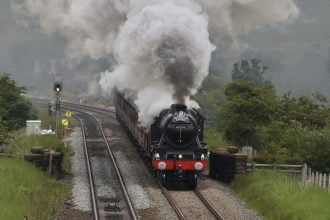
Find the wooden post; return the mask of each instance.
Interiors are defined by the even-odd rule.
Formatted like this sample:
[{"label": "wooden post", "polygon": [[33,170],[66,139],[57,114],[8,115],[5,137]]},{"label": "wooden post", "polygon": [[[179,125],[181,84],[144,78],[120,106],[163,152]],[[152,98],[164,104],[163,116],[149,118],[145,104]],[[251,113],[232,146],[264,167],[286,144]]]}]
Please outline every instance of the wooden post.
[{"label": "wooden post", "polygon": [[315,174],[315,185],[318,185],[319,175],[319,173],[317,171]]},{"label": "wooden post", "polygon": [[311,184],[312,178],[312,172],[311,168],[308,168],[308,178],[309,186]]},{"label": "wooden post", "polygon": [[323,176],[320,172],[319,174],[319,183],[318,184],[321,188],[322,184],[322,178]]},{"label": "wooden post", "polygon": [[51,176],[52,170],[52,163],[54,152],[52,151],[50,151],[49,156],[48,172]]},{"label": "wooden post", "polygon": [[67,139],[66,135],[67,137],[67,126],[64,126],[64,146],[67,147],[67,142],[66,137]]},{"label": "wooden post", "polygon": [[252,169],[254,172],[255,168],[255,162],[253,162],[252,165]]},{"label": "wooden post", "polygon": [[305,163],[303,164],[302,173],[302,181],[305,186],[307,183],[307,178],[308,180],[307,175],[307,164]]},{"label": "wooden post", "polygon": [[330,172],[328,175],[328,191],[330,191]]},{"label": "wooden post", "polygon": [[273,163],[273,170],[276,170],[277,168],[277,167],[276,163]]},{"label": "wooden post", "polygon": [[326,182],[327,176],[324,172],[323,177],[323,185],[322,183],[324,189],[325,187],[326,189]]},{"label": "wooden post", "polygon": [[314,179],[315,181],[314,177],[315,178],[314,172],[312,172],[311,179],[311,185],[315,184],[314,183]]}]

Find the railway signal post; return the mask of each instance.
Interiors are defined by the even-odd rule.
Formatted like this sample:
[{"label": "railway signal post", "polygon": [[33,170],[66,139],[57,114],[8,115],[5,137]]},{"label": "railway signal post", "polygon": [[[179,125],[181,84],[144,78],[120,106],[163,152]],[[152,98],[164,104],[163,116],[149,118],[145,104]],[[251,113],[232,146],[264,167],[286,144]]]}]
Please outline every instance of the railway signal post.
[{"label": "railway signal post", "polygon": [[62,90],[62,82],[55,82],[54,85],[54,90],[56,97],[56,134],[58,137],[59,133],[60,113],[60,94]]}]

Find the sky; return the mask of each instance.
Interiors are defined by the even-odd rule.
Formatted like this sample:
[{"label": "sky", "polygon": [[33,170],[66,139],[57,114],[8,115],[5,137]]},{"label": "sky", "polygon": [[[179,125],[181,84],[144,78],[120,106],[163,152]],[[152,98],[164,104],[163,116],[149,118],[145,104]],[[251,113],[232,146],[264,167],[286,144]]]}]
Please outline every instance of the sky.
[{"label": "sky", "polygon": [[[262,60],[264,65],[268,66],[269,70],[266,76],[276,87],[279,91],[284,92],[290,91],[294,94],[306,94],[318,91],[330,96],[330,87],[329,83],[330,75],[330,13],[330,0],[295,0],[300,12],[300,16],[295,22],[279,29],[265,28],[250,33],[243,37],[244,41],[250,46],[239,56],[213,53],[211,64],[211,71],[229,79],[232,64],[241,59],[248,59],[256,57]],[[50,36],[43,33],[38,26],[27,28],[17,25],[14,14],[10,7],[10,0],[1,0],[0,5],[0,72],[10,73],[14,79],[30,90],[41,91],[46,94],[50,94],[52,82],[56,74],[61,74],[64,82],[64,87],[80,96],[91,94],[99,91],[97,83],[99,73],[111,67],[110,61],[101,59],[96,61],[84,60],[78,65],[73,68],[68,67],[62,63],[65,55],[66,39],[57,33]],[[86,72],[77,78],[76,71]]]}]

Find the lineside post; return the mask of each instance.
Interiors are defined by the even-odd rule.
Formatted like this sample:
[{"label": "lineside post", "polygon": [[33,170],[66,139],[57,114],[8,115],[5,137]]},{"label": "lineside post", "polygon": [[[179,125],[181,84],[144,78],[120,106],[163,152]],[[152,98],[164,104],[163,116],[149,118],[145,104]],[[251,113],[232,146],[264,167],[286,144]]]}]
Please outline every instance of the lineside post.
[{"label": "lineside post", "polygon": [[55,82],[54,85],[54,91],[56,95],[56,135],[59,136],[60,119],[60,94],[62,90],[62,82]]}]

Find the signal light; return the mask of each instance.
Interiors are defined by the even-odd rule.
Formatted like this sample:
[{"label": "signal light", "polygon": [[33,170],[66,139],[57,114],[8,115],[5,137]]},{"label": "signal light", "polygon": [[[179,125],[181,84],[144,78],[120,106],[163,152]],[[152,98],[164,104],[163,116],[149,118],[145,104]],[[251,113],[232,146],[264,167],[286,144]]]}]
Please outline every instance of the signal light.
[{"label": "signal light", "polygon": [[62,82],[55,82],[54,85],[54,91],[57,92],[57,93],[62,91]]}]

